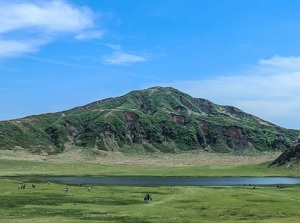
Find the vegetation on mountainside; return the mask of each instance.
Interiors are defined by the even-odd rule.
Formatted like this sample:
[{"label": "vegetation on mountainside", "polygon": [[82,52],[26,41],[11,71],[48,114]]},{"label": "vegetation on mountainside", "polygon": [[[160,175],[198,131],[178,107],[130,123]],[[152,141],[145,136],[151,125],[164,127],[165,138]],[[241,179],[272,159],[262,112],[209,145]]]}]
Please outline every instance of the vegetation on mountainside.
[{"label": "vegetation on mountainside", "polygon": [[172,152],[199,149],[222,152],[256,150],[260,151],[273,150],[283,150],[290,147],[298,140],[300,131],[282,128],[251,115],[231,106],[221,106],[204,99],[194,98],[173,88],[154,87],[146,90],[132,92],[120,97],[101,100],[87,105],[62,112],[27,117],[22,119],[0,122],[0,148],[8,149],[17,146],[30,149],[36,152],[56,153],[62,151],[65,143],[70,142],[82,147],[95,148],[100,150],[125,151],[128,146],[139,145],[143,146],[146,150],[153,151],[159,150],[165,152]]}]

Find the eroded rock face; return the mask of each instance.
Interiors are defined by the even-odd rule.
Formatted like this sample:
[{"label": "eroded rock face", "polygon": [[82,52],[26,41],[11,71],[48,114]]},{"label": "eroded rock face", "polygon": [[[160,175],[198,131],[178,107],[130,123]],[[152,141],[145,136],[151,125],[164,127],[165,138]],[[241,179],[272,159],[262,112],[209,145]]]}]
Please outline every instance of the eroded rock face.
[{"label": "eroded rock face", "polygon": [[185,117],[181,115],[172,114],[172,120],[178,124],[183,125],[184,125],[185,121]]},{"label": "eroded rock face", "polygon": [[240,119],[245,117],[245,113],[238,109],[232,106],[226,106],[225,108],[225,112],[229,114],[233,117],[234,117],[238,119]]},{"label": "eroded rock face", "polygon": [[71,123],[66,123],[65,127],[67,130],[69,134],[73,141],[76,141],[78,136],[77,133],[78,132],[74,125]]},{"label": "eroded rock face", "polygon": [[245,137],[245,135],[242,130],[241,128],[235,127],[229,127],[226,131],[225,129],[224,135],[234,137],[240,138]]},{"label": "eroded rock face", "polygon": [[275,165],[280,166],[288,163],[294,160],[299,162],[300,158],[300,144],[297,145],[291,148],[286,150],[275,160],[271,163],[271,165]]},{"label": "eroded rock face", "polygon": [[138,121],[139,117],[136,113],[128,111],[125,111],[124,113],[126,121],[126,123],[136,123]]},{"label": "eroded rock face", "polygon": [[177,106],[175,109],[176,112],[181,113],[186,110],[185,108],[181,106]]},{"label": "eroded rock face", "polygon": [[243,131],[241,128],[237,127],[230,127],[226,129],[225,129],[223,133],[223,134],[225,137],[225,141],[229,147],[234,148],[244,149],[248,147],[251,147],[251,143],[248,140],[248,138],[246,134],[245,135]]},{"label": "eroded rock face", "polygon": [[199,99],[201,98],[195,100],[195,105],[201,109],[201,111],[207,114],[212,114],[213,110],[213,107],[211,103],[204,99]]},{"label": "eroded rock face", "polygon": [[207,122],[201,121],[199,123],[201,129],[202,129],[204,136],[208,136],[209,134],[209,126]]},{"label": "eroded rock face", "polygon": [[133,143],[137,142],[137,132],[135,128],[135,124],[138,122],[139,118],[139,117],[136,113],[129,111],[124,111],[125,118],[126,122],[126,132],[125,136],[127,140],[129,143]]},{"label": "eroded rock face", "polygon": [[192,104],[185,98],[186,97],[180,96],[180,100],[182,104],[186,107],[190,109],[192,108]]}]

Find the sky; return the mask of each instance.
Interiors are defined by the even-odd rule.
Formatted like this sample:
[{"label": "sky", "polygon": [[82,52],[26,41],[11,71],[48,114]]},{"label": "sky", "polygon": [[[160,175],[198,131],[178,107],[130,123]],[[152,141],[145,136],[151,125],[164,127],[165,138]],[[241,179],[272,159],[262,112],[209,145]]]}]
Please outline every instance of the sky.
[{"label": "sky", "polygon": [[300,1],[295,0],[165,0],[17,0],[0,0],[0,120],[7,120],[45,113],[63,111],[101,99],[123,95],[133,90],[139,90],[155,86],[173,87],[197,98],[205,98],[217,104],[234,106],[246,112],[285,128],[300,129],[300,54]]}]

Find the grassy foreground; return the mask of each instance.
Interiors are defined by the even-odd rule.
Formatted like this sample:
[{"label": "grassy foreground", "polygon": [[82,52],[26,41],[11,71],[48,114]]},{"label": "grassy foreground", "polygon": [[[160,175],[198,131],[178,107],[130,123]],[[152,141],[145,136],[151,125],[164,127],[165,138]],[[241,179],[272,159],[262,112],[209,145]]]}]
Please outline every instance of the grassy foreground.
[{"label": "grassy foreground", "polygon": [[[92,186],[91,191],[87,191],[89,185],[65,185],[45,182],[37,180],[39,176],[72,175],[94,175],[109,176],[113,175],[126,176],[130,175],[175,176],[287,176],[300,176],[297,172],[278,171],[274,169],[268,169],[263,165],[177,166],[172,167],[164,166],[103,165],[88,163],[57,163],[29,161],[0,160],[1,175],[0,180],[1,185],[0,202],[0,222],[128,222],[256,222],[300,222],[300,213],[298,209],[300,202],[300,186],[291,186],[278,188],[274,186],[259,186],[253,191],[249,186],[235,187],[174,187],[172,192],[169,187]],[[153,194],[153,202],[143,202],[143,196],[148,192]],[[19,180],[26,183],[26,190],[18,189]],[[70,189],[67,193],[63,191],[66,186]],[[35,189],[31,188],[32,182],[36,185]]]}]

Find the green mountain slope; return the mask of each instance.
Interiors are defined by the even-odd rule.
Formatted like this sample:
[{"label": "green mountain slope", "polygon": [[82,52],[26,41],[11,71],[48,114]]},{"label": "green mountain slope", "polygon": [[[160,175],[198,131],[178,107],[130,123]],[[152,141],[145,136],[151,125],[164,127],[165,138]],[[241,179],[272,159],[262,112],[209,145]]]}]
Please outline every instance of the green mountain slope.
[{"label": "green mountain slope", "polygon": [[282,128],[231,106],[221,106],[204,99],[194,98],[173,88],[154,87],[144,90],[131,92],[121,97],[111,98],[98,101],[66,111],[32,116],[21,119],[0,122],[0,149],[10,149],[17,146],[25,148],[33,152],[57,153],[63,151],[66,143],[72,143],[78,146],[113,151],[125,151],[133,147],[139,148],[148,151],[177,152],[175,151],[202,149],[221,152],[256,150],[260,151],[273,150],[283,150],[292,146],[299,139],[300,131]]}]

